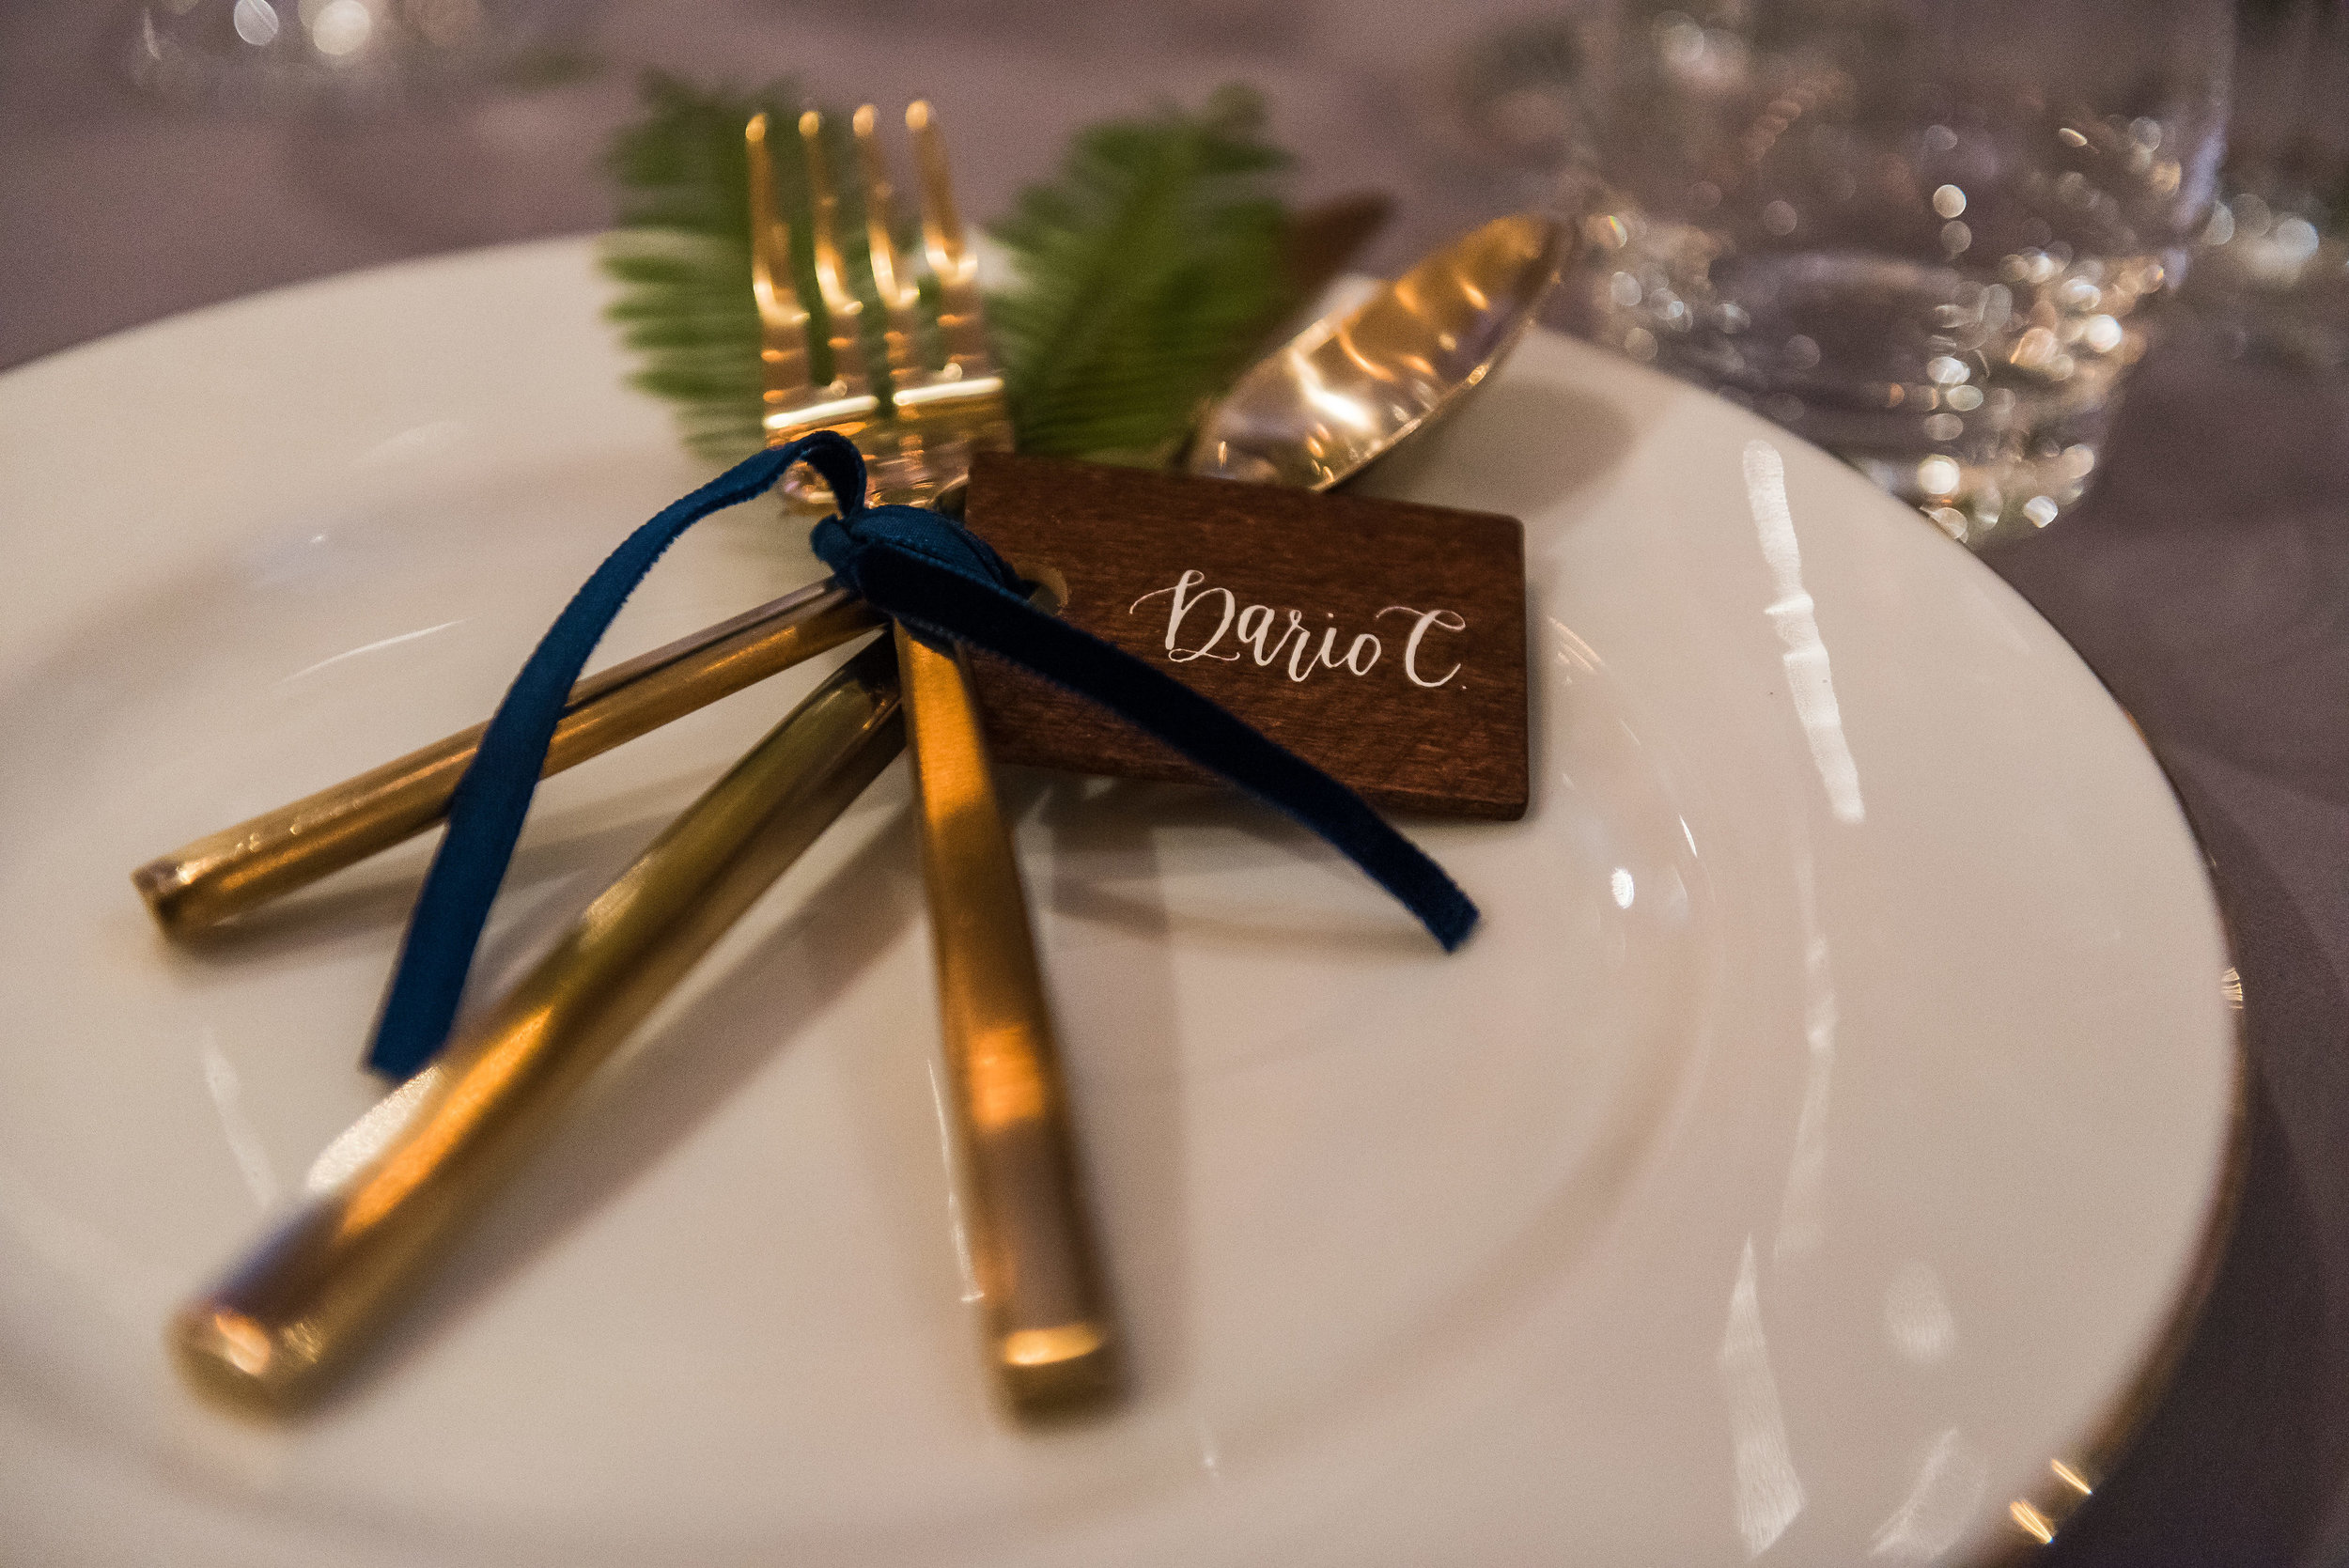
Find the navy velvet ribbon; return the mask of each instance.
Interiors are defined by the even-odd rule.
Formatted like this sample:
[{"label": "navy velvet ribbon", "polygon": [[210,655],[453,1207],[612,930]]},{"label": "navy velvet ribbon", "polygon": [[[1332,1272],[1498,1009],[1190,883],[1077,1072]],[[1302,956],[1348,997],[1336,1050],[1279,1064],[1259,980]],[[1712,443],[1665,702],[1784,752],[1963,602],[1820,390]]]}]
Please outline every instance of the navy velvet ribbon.
[{"label": "navy velvet ribbon", "polygon": [[533,653],[494,714],[452,800],[447,829],[412,913],[366,1063],[378,1072],[403,1079],[424,1065],[447,1039],[490,908],[509,861],[570,690],[620,606],[676,538],[700,519],[766,491],[796,462],[809,462],[830,486],[839,510],[815,528],[813,546],[842,582],[934,647],[963,642],[997,654],[1114,712],[1320,834],[1408,908],[1448,952],[1457,948],[1479,919],[1476,908],[1435,862],[1389,826],[1357,794],[1161,671],[1028,603],[1029,587],[986,542],[941,514],[909,506],[865,507],[863,462],[850,441],[822,430],[754,456],[666,508],[630,536],[582,586]]}]

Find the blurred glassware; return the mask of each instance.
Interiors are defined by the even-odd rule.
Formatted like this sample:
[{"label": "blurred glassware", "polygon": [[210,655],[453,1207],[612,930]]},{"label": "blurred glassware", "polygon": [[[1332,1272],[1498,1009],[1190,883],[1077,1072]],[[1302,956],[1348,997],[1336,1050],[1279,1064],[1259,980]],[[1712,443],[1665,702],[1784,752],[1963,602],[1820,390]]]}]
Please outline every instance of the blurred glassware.
[{"label": "blurred glassware", "polygon": [[575,71],[578,59],[564,45],[587,8],[565,0],[139,0],[123,60],[129,77],[138,87],[173,101],[241,108],[377,109],[489,80],[529,85]]},{"label": "blurred glassware", "polygon": [[2212,208],[2183,297],[2189,307],[2231,335],[2234,349],[2319,371],[2349,367],[2349,0],[2245,0],[2239,14],[2233,110],[2220,201]]},{"label": "blurred glassware", "polygon": [[1481,36],[1458,52],[1441,73],[1405,84],[1451,195],[1483,207],[1519,210],[1545,207],[1556,186],[1558,172],[1577,149],[1579,116],[1576,98],[1583,55],[1578,15],[1564,12],[1526,18]]},{"label": "blurred glassware", "polygon": [[2084,489],[2124,370],[2145,351],[2149,308],[2183,273],[2187,241],[2208,209],[2222,145],[2233,19],[2224,0],[1610,0],[1497,34],[1462,54],[1453,85],[1455,130],[1503,169],[1549,165],[1563,177],[1553,199],[1584,225],[1584,256],[1563,293],[1565,325],[1748,405],[1845,458],[1969,546],[2047,524]]}]

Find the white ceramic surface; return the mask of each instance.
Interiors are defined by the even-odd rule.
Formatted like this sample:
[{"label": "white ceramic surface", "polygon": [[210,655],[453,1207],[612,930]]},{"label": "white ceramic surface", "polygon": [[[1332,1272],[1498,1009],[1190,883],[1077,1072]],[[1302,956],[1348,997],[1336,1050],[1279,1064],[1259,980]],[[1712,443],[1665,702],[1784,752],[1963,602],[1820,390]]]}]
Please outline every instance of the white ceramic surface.
[{"label": "white ceramic surface", "polygon": [[[177,952],[151,932],[125,876],[138,861],[477,719],[596,557],[697,477],[657,407],[623,390],[585,244],[568,241],[401,267],[262,297],[86,347],[0,379],[0,1537],[8,1561],[208,1564],[1112,1563],[1927,1563],[2007,1543],[2010,1506],[2097,1436],[2182,1299],[2221,1184],[2236,1066],[2216,912],[2185,822],[2125,719],[2051,629],[1982,566],[1831,460],[1711,396],[1543,334],[1454,424],[1376,475],[1380,489],[1526,519],[1533,613],[1536,804],[1523,824],[1412,827],[1486,908],[1487,928],[1450,960],[1343,862],[1266,815],[1183,790],[1020,775],[1011,788],[1139,1384],[1114,1418],[1039,1436],[1011,1428],[988,1403],[952,1235],[931,1075],[931,988],[902,770],[894,770],[726,942],[463,1254],[351,1395],[307,1423],[258,1427],[211,1413],[172,1379],[158,1337],[170,1304],[229,1258],[373,1090],[355,1065],[424,846],[334,881],[229,940]],[[549,785],[492,928],[489,972],[509,972],[814,676],[741,695]],[[680,544],[607,644],[616,659],[814,576],[802,538],[749,507]]]}]

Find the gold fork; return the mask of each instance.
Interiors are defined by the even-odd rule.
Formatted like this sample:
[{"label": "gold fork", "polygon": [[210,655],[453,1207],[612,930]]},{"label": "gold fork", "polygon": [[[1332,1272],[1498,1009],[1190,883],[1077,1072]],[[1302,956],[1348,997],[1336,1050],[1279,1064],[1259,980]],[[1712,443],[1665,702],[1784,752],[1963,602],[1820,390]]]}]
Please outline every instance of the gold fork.
[{"label": "gold fork", "polygon": [[[1104,1394],[1113,1383],[1112,1336],[1079,1181],[1066,1094],[1026,903],[961,653],[935,650],[899,627],[894,632],[916,782],[941,1020],[965,1202],[961,1207],[996,1372],[1014,1405],[1028,1411],[1061,1406]],[[754,265],[766,334],[763,383],[769,441],[785,442],[822,424],[854,431],[880,501],[924,504],[966,472],[973,452],[1012,444],[1003,388],[987,344],[972,257],[956,208],[942,137],[929,105],[916,101],[905,116],[921,175],[923,247],[939,292],[940,364],[924,364],[919,290],[894,241],[894,197],[871,104],[851,118],[866,235],[891,390],[885,413],[870,388],[859,303],[848,287],[839,244],[838,207],[817,113],[798,123],[809,174],[815,261],[835,379],[818,388],[809,376],[811,323],[785,301],[788,232],[772,209],[770,162],[763,116],[747,132],[754,208]]]}]

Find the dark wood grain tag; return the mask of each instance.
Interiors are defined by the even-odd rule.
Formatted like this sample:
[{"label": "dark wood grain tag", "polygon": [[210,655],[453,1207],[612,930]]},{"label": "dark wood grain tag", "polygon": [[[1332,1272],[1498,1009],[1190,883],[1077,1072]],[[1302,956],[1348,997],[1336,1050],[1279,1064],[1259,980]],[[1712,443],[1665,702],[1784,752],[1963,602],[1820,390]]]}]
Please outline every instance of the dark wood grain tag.
[{"label": "dark wood grain tag", "polygon": [[[1489,514],[988,452],[971,472],[965,522],[1027,573],[1066,582],[1065,617],[1184,681],[1387,810],[1500,819],[1521,817],[1529,796],[1523,533],[1517,520]],[[992,752],[999,761],[1147,779],[1205,781],[1206,774],[1124,721],[988,655],[973,658]]]}]

